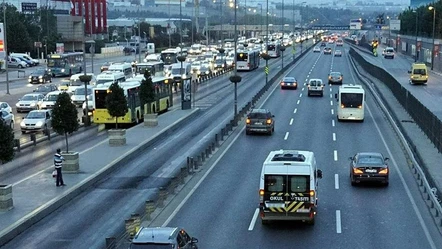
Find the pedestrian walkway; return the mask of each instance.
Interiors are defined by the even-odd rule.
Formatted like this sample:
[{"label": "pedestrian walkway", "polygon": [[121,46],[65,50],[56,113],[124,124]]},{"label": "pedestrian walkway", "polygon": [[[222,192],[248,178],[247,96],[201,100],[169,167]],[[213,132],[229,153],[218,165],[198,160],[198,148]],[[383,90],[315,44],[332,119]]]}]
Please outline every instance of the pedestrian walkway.
[{"label": "pedestrian walkway", "polygon": [[107,174],[128,160],[138,152],[147,148],[148,146],[167,135],[170,131],[178,128],[180,124],[193,118],[199,113],[199,109],[191,110],[174,110],[158,116],[158,126],[152,127],[147,127],[142,124],[131,128],[126,131],[126,138],[127,144],[123,146],[110,147],[107,139],[86,150],[79,152],[80,173],[76,174],[63,174],[64,182],[68,186],[56,187],[54,179],[51,174],[54,168],[52,164],[47,166],[47,168],[20,181],[12,184],[13,209],[4,212],[0,212],[0,247],[21,232],[76,196]]}]

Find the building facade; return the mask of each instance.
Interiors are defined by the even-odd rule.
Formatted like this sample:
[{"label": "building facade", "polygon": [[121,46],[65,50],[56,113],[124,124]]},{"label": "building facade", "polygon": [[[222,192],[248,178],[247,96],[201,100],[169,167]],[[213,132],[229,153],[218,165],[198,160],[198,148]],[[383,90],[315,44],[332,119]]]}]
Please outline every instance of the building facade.
[{"label": "building facade", "polygon": [[84,17],[85,23],[85,34],[91,37],[97,38],[97,35],[102,35],[107,33],[107,19],[106,0],[71,0],[72,7],[70,12],[71,16],[77,16]]}]

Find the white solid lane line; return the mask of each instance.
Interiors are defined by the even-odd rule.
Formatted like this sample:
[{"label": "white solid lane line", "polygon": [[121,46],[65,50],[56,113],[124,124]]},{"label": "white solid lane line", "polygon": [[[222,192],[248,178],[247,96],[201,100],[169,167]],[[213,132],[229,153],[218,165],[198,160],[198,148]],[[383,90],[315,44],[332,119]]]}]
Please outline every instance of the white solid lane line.
[{"label": "white solid lane line", "polygon": [[292,125],[294,120],[295,119],[291,118],[289,125]]},{"label": "white solid lane line", "polygon": [[339,189],[339,175],[337,174],[335,174],[335,189]]},{"label": "white solid lane line", "polygon": [[259,208],[256,208],[256,209],[253,216],[248,229],[250,231],[252,231],[256,223],[259,213]]},{"label": "white solid lane line", "polygon": [[285,140],[287,140],[289,135],[289,132],[286,132],[284,139]]},{"label": "white solid lane line", "polygon": [[338,159],[338,155],[337,150],[334,150],[334,161],[337,161]]},{"label": "white solid lane line", "polygon": [[342,234],[341,225],[341,215],[340,210],[336,210],[336,232],[340,234],[341,232]]},{"label": "white solid lane line", "polygon": [[333,135],[333,141],[336,141],[336,133],[331,134]]}]

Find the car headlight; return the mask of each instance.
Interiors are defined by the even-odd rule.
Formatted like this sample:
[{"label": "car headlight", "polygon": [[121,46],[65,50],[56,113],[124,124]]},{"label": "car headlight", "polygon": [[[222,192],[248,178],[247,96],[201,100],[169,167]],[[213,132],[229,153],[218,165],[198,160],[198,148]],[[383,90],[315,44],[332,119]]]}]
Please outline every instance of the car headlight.
[{"label": "car headlight", "polygon": [[20,124],[21,127],[25,127],[26,126],[24,121],[23,120]]},{"label": "car headlight", "polygon": [[38,121],[35,125],[37,127],[42,127],[43,126],[43,122],[42,121]]},{"label": "car headlight", "polygon": [[18,103],[16,103],[16,107],[19,107],[21,105]]},{"label": "car headlight", "polygon": [[40,76],[37,78],[42,79],[43,79],[43,76]]},{"label": "car headlight", "polygon": [[36,103],[31,103],[30,105],[31,107],[35,107],[36,105]]},{"label": "car headlight", "polygon": [[181,77],[184,79],[186,79],[186,74],[183,74]]},{"label": "car headlight", "polygon": [[61,72],[65,72],[65,69],[61,69]]},{"label": "car headlight", "polygon": [[29,77],[28,82],[32,82],[32,79],[30,78]]},{"label": "car headlight", "polygon": [[31,79],[32,77],[30,74],[28,78]]}]

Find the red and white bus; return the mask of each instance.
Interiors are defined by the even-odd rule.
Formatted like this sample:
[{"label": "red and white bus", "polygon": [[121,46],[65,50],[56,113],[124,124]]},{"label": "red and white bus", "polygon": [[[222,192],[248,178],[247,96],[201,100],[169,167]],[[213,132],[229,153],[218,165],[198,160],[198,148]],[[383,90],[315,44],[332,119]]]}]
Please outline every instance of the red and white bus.
[{"label": "red and white bus", "polygon": [[237,70],[240,71],[251,71],[259,67],[260,60],[259,51],[260,50],[248,50],[244,51],[238,51],[237,54]]}]

